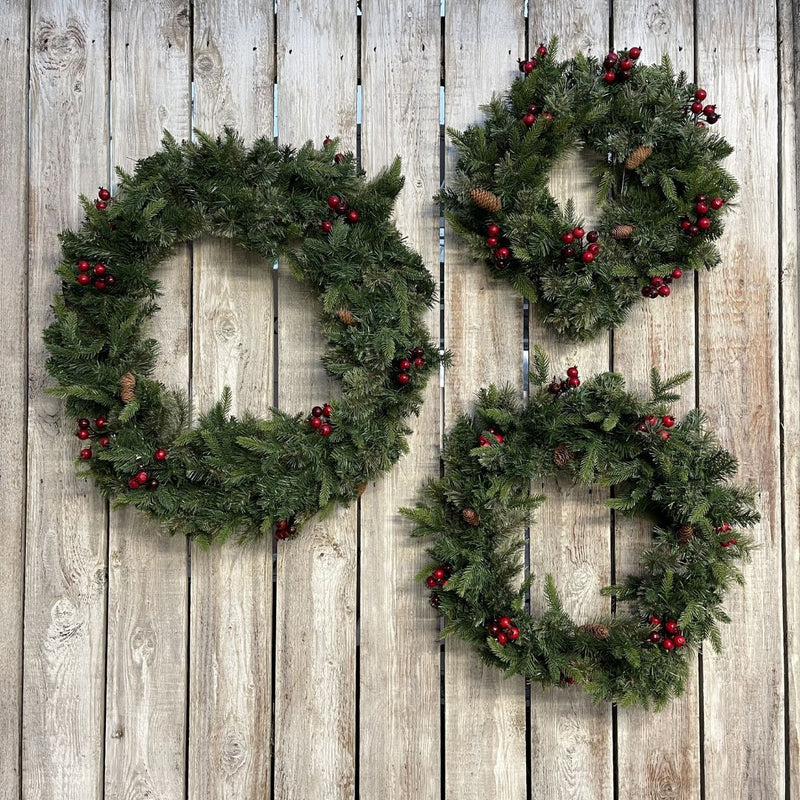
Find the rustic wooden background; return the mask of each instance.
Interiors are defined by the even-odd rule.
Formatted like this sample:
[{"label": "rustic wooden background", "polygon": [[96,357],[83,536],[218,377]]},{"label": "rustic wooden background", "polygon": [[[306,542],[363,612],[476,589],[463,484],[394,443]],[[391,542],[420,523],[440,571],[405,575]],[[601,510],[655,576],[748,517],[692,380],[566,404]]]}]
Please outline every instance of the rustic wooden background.
[{"label": "rustic wooden background", "polygon": [[[448,0],[281,0],[128,0],[0,0],[0,178],[4,347],[0,351],[0,437],[9,453],[0,465],[0,617],[5,621],[0,661],[0,800],[139,799],[435,800],[800,798],[800,642],[798,255],[796,126],[798,10],[793,0]],[[126,166],[157,148],[163,128],[187,138],[195,127],[214,133],[228,123],[250,138],[274,132],[282,143],[340,134],[370,174],[401,153],[408,182],[397,207],[398,224],[442,281],[442,306],[429,319],[456,357],[441,386],[432,385],[407,457],[354,506],[288,544],[198,549],[181,539],[161,537],[144,518],[110,509],[71,473],[77,442],[58,402],[47,395],[40,331],[49,319],[59,230],[79,220],[77,196],[109,182],[115,164]],[[578,690],[543,691],[487,670],[459,643],[439,644],[437,621],[414,577],[424,558],[395,509],[412,501],[423,479],[437,473],[440,433],[489,380],[514,381],[523,392],[528,343],[543,342],[559,366],[577,363],[584,375],[613,366],[643,390],[651,363],[665,371],[694,370],[681,407],[702,406],[742,463],[741,478],[760,486],[760,543],[744,587],[731,593],[724,654],[703,653],[687,694],[660,715],[591,705]],[[441,124],[461,127],[479,118],[478,106],[513,78],[518,57],[555,33],[566,52],[639,44],[650,61],[665,53],[704,85],[723,113],[718,129],[737,147],[727,166],[741,181],[740,209],[729,218],[720,270],[682,282],[669,301],[641,303],[624,328],[583,347],[553,341],[508,288],[491,282],[445,229],[430,199],[455,162]],[[239,408],[305,408],[330,396],[320,368],[314,304],[285,274],[216,241],[199,241],[161,269],[166,293],[156,332],[165,346],[159,374],[186,387],[202,409],[229,383]],[[537,574],[551,569],[578,617],[604,607],[596,589],[633,566],[644,534],[639,526],[610,520],[601,494],[553,484],[533,532],[529,563]],[[553,176],[560,196],[574,196],[591,222],[592,192],[584,161],[576,157]]]}]

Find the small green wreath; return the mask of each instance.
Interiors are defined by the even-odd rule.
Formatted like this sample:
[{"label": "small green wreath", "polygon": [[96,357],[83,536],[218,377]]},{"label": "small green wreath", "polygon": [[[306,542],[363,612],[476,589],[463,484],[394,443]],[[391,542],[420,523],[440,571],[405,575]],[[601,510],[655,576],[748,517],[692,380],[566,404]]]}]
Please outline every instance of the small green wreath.
[{"label": "small green wreath", "polygon": [[[335,142],[327,139],[320,151],[308,143],[297,152],[261,137],[248,149],[232,130],[216,139],[197,133],[197,141],[178,143],[167,134],[161,151],[139,162],[132,177],[121,172],[115,196],[102,187],[95,202],[82,198],[87,215],[80,229],[62,233],[61,292],[54,301],[55,321],[43,334],[49,352],[48,369],[59,385],[52,391],[65,398],[68,412],[79,418],[77,434],[83,445],[80,457],[103,494],[161,520],[169,530],[204,540],[257,536],[274,530],[277,538],[290,538],[305,520],[334,503],[353,501],[370,479],[389,469],[406,449],[407,417],[419,410],[426,381],[442,360],[422,320],[434,300],[434,283],[420,256],[406,246],[389,216],[402,183],[399,161],[368,183],[350,155],[334,154]],[[285,257],[298,279],[311,284],[321,299],[321,329],[328,343],[324,366],[342,384],[342,398],[315,407],[310,414],[289,414],[273,408],[270,420],[229,417],[230,391],[192,428],[185,396],[152,379],[158,345],[143,333],[160,289],[151,271],[181,244],[204,234],[224,237],[269,260],[264,279],[270,279],[273,259]]]},{"label": "small green wreath", "polygon": [[[640,48],[609,54],[603,62],[581,54],[565,62],[556,61],[554,41],[549,49],[540,45],[536,58],[520,63],[524,76],[515,80],[504,98],[496,96],[484,108],[486,120],[463,131],[449,131],[460,157],[454,180],[438,197],[452,226],[465,237],[477,259],[486,260],[493,275],[505,281],[539,308],[544,323],[572,340],[588,339],[607,328],[620,325],[637,297],[662,298],[671,293],[670,284],[688,271],[715,267],[721,259],[713,241],[723,233],[722,216],[738,186],[719,163],[733,148],[707,128],[720,118],[715,106],[705,104],[706,90],[689,83],[683,73],[675,77],[666,56],[660,65],[639,65]],[[601,159],[592,174],[597,180],[598,230],[585,232],[570,200],[563,209],[548,190],[551,166],[581,145]]]},{"label": "small green wreath", "polygon": [[[415,522],[414,535],[435,537],[429,552],[433,562],[420,575],[431,590],[431,603],[446,619],[445,633],[471,642],[487,663],[545,685],[578,684],[596,700],[659,707],[683,691],[689,673],[689,657],[708,637],[716,650],[721,646],[717,622],[730,620],[720,605],[730,583],[743,580],[736,563],[749,557],[754,541],[740,529],[758,521],[753,492],[727,483],[738,467],[734,457],[715,443],[702,412],[692,410],[680,424],[669,414],[668,404],[678,398],[672,391],[687,375],[664,381],[652,370],[652,399],[643,402],[625,391],[622,377],[613,373],[602,373],[580,385],[577,368],[571,367],[565,380],[547,385],[549,366],[543,353],[537,350],[530,400],[521,408],[513,388],[481,390],[475,417],[461,416],[444,446],[445,476],[428,484],[417,508],[402,511]],[[617,488],[608,505],[621,513],[645,515],[653,521],[652,544],[642,555],[643,573],[602,591],[632,609],[577,624],[566,614],[550,574],[544,582],[548,608],[538,619],[524,610],[532,576],[520,584],[522,538],[518,532],[543,497],[530,495],[530,483],[560,470],[566,471],[580,484],[602,484]]]}]

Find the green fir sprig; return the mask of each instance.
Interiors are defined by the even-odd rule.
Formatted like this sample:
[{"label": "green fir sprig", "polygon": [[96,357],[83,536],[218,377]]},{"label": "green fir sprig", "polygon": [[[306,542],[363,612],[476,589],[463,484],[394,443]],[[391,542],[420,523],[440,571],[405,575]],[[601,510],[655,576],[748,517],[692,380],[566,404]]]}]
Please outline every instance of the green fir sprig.
[{"label": "green fir sprig", "polygon": [[[426,382],[443,360],[422,319],[435,298],[435,284],[420,256],[406,245],[389,216],[403,183],[399,161],[368,182],[351,155],[334,157],[335,140],[316,150],[310,142],[296,151],[261,137],[248,148],[232,129],[216,139],[198,132],[195,141],[178,143],[167,133],[161,150],[139,162],[132,176],[121,171],[114,195],[102,188],[96,201],[81,198],[87,216],[79,229],[62,233],[61,292],[54,300],[55,321],[43,332],[49,355],[47,365],[69,414],[79,418],[83,470],[114,503],[132,505],[161,521],[169,530],[205,541],[255,537],[275,531],[283,539],[295,533],[306,519],[336,503],[355,500],[366,482],[390,468],[407,449],[408,416],[419,411]],[[341,397],[306,413],[289,414],[274,408],[270,419],[230,416],[230,391],[193,424],[184,391],[169,389],[153,378],[159,344],[146,333],[161,288],[152,271],[181,244],[204,235],[223,237],[269,261],[263,278],[270,279],[272,261],[280,257],[320,296],[320,328],[327,341],[324,366],[341,383]]]},{"label": "green fir sprig", "polygon": [[[585,340],[621,323],[638,297],[665,298],[672,290],[671,283],[687,271],[710,269],[721,261],[715,242],[723,232],[722,218],[738,188],[735,179],[719,165],[733,148],[709,127],[720,119],[716,107],[707,105],[705,90],[689,82],[683,73],[675,75],[667,57],[653,65],[638,64],[639,48],[611,54],[603,61],[581,54],[565,61],[557,61],[555,40],[534,59],[521,64],[525,71],[502,97],[497,95],[484,107],[485,120],[462,131],[448,131],[459,157],[455,175],[435,199],[443,204],[447,219],[496,278],[506,281],[537,308],[543,322],[568,339]],[[597,188],[598,231],[585,231],[571,201],[560,206],[549,189],[552,166],[580,148],[590,156]]]},{"label": "green fir sprig", "polygon": [[[735,458],[717,444],[701,411],[693,410],[680,423],[668,413],[675,389],[688,375],[665,380],[652,371],[652,397],[646,401],[626,392],[622,376],[605,372],[581,383],[575,367],[570,370],[573,386],[548,382],[549,364],[541,350],[536,350],[529,399],[524,405],[513,388],[492,386],[479,392],[474,416],[461,416],[444,442],[444,476],[427,484],[417,508],[402,510],[414,522],[414,535],[432,538],[429,564],[420,574],[431,590],[431,602],[446,619],[445,633],[469,641],[487,663],[545,685],[578,684],[596,700],[660,708],[685,689],[691,657],[707,638],[719,649],[719,623],[729,621],[721,603],[728,588],[743,578],[738,564],[748,559],[755,542],[744,530],[758,522],[753,491],[728,483],[738,467]],[[551,575],[543,581],[548,610],[536,618],[524,610],[534,575],[520,582],[523,525],[545,497],[531,494],[531,483],[560,471],[569,474],[576,483],[614,486],[615,494],[606,504],[620,513],[643,516],[652,523],[652,541],[641,557],[641,570],[602,592],[617,599],[616,612],[578,623],[566,613]]]}]

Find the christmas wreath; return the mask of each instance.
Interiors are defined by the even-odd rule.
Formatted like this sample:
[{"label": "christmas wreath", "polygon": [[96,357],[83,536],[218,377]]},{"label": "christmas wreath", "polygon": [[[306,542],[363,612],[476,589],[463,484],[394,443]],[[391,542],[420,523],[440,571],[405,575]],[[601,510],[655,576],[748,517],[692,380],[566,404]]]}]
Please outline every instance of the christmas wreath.
[{"label": "christmas wreath", "polygon": [[[462,416],[445,441],[443,477],[428,484],[416,508],[402,510],[415,522],[414,535],[435,538],[428,552],[432,561],[420,575],[431,591],[430,603],[446,618],[444,633],[469,641],[489,664],[547,686],[578,684],[597,700],[660,707],[684,690],[691,655],[707,637],[716,650],[720,645],[718,623],[730,621],[720,604],[730,583],[743,580],[736,563],[748,557],[754,542],[742,529],[758,521],[753,492],[726,482],[736,472],[736,459],[716,443],[700,410],[691,411],[681,423],[670,414],[668,404],[678,398],[672,391],[687,375],[664,381],[654,369],[651,376],[652,397],[645,402],[626,392],[621,375],[605,372],[581,384],[577,368],[571,366],[564,381],[548,382],[549,366],[542,351],[536,353],[530,400],[521,408],[514,389],[493,387],[480,391],[475,417]],[[615,601],[614,613],[576,624],[565,611],[551,575],[545,578],[546,611],[537,618],[525,610],[532,576],[520,584],[522,529],[530,513],[545,497],[530,495],[530,482],[563,470],[581,484],[602,484],[616,488],[607,505],[621,513],[646,515],[653,522],[652,545],[641,555],[642,572],[601,590]]]},{"label": "christmas wreath", "polygon": [[[366,181],[351,155],[334,154],[336,142],[327,139],[320,151],[308,143],[297,151],[261,137],[248,149],[232,129],[216,139],[198,133],[196,142],[178,143],[167,134],[160,151],[140,161],[131,176],[120,171],[115,195],[102,187],[94,201],[82,198],[87,216],[78,230],[62,232],[61,292],[54,301],[55,321],[43,333],[49,354],[47,365],[70,414],[76,416],[81,461],[104,495],[137,508],[162,521],[169,530],[205,540],[255,536],[273,531],[280,539],[291,537],[306,519],[336,502],[352,502],[371,478],[390,468],[406,449],[407,417],[419,409],[426,380],[441,360],[422,319],[434,299],[434,283],[419,255],[406,246],[389,216],[402,183],[399,160],[372,181]],[[271,419],[229,416],[230,391],[192,426],[186,397],[151,378],[159,345],[144,332],[160,288],[151,271],[181,244],[206,234],[229,239],[270,261],[264,279],[270,278],[273,260],[280,256],[318,293],[321,303],[321,329],[329,344],[323,360],[328,373],[341,381],[341,397],[311,408],[310,413],[292,414],[273,408]]]},{"label": "christmas wreath", "polygon": [[[671,284],[687,271],[715,267],[721,259],[713,241],[723,233],[722,216],[738,185],[719,163],[733,148],[708,128],[720,118],[715,106],[706,102],[707,91],[674,74],[666,56],[659,65],[639,64],[640,48],[610,53],[601,61],[581,54],[567,61],[555,60],[555,42],[540,46],[535,57],[520,63],[522,74],[503,97],[496,96],[484,108],[486,120],[461,132],[449,130],[460,158],[452,182],[438,197],[452,226],[465,237],[477,259],[485,260],[491,271],[538,307],[544,323],[570,339],[582,340],[621,323],[637,297],[664,298],[671,294]],[[598,155],[597,178],[598,230],[586,231],[570,200],[562,208],[549,191],[550,167],[580,146]]]}]

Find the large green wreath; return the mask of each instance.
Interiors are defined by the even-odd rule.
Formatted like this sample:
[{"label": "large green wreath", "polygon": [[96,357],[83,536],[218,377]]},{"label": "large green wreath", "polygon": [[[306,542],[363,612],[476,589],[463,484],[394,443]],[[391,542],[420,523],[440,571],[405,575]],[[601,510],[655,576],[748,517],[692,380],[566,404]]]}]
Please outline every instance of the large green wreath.
[{"label": "large green wreath", "polygon": [[[713,241],[722,234],[722,216],[737,189],[736,181],[719,164],[733,149],[709,128],[720,116],[715,106],[706,103],[706,90],[688,82],[684,73],[675,76],[666,56],[660,65],[639,65],[640,48],[609,54],[603,62],[581,54],[567,61],[556,61],[554,42],[549,52],[541,45],[536,58],[520,63],[525,76],[516,79],[504,97],[495,96],[484,108],[486,120],[461,132],[449,131],[460,157],[452,183],[438,195],[449,221],[496,277],[506,281],[538,308],[544,323],[568,338],[582,340],[621,323],[637,297],[664,298],[673,290],[670,284],[688,271],[714,267],[721,259]],[[585,231],[571,201],[561,208],[549,191],[549,175],[553,165],[580,146],[596,154],[600,164],[594,169],[600,218],[597,231]]]},{"label": "large green wreath", "polygon": [[[261,137],[248,149],[233,131],[228,130],[217,140],[198,133],[196,144],[165,137],[162,150],[139,162],[133,175],[122,173],[114,195],[102,188],[94,202],[82,198],[87,215],[79,230],[62,233],[61,294],[54,299],[55,321],[45,332],[49,370],[59,384],[53,391],[65,398],[68,412],[77,417],[82,461],[104,495],[136,507],[161,520],[171,530],[204,540],[254,536],[274,530],[279,539],[291,537],[305,520],[334,503],[353,501],[370,479],[389,469],[406,449],[407,416],[418,411],[426,382],[441,360],[422,319],[434,299],[434,283],[420,256],[405,245],[389,216],[402,183],[399,160],[371,182],[366,181],[351,155],[334,154],[336,143],[328,139],[320,151],[308,143],[297,152]],[[323,364],[341,383],[341,397],[294,415],[274,409],[269,420],[229,417],[230,392],[192,427],[185,394],[167,389],[152,377],[158,346],[145,332],[160,286],[150,273],[181,244],[205,234],[227,238],[269,260],[263,278],[271,280],[272,261],[282,256],[321,299],[321,330],[329,344]]]},{"label": "large green wreath", "polygon": [[[431,590],[431,602],[446,618],[444,633],[469,641],[489,664],[547,686],[578,684],[597,700],[660,707],[684,690],[691,656],[708,637],[716,650],[720,645],[718,622],[729,620],[721,605],[729,584],[743,579],[736,563],[748,557],[754,542],[742,529],[757,522],[753,492],[727,483],[738,467],[733,456],[717,445],[700,410],[691,411],[680,424],[669,412],[668,404],[678,398],[672,391],[687,375],[664,381],[652,370],[652,399],[643,402],[625,391],[623,378],[615,373],[603,373],[581,384],[576,368],[571,366],[566,379],[548,384],[549,366],[543,352],[537,352],[529,402],[522,408],[513,389],[491,387],[480,392],[475,417],[462,416],[446,439],[444,450],[445,476],[428,484],[417,508],[403,510],[415,523],[414,535],[433,537],[430,565],[420,574]],[[602,591],[628,608],[576,624],[565,611],[551,575],[544,579],[548,610],[536,618],[525,609],[532,576],[520,584],[523,524],[544,497],[530,495],[531,482],[560,471],[567,471],[578,483],[611,485],[617,490],[608,505],[621,513],[644,515],[653,522],[651,546],[641,555],[642,572]]]}]

